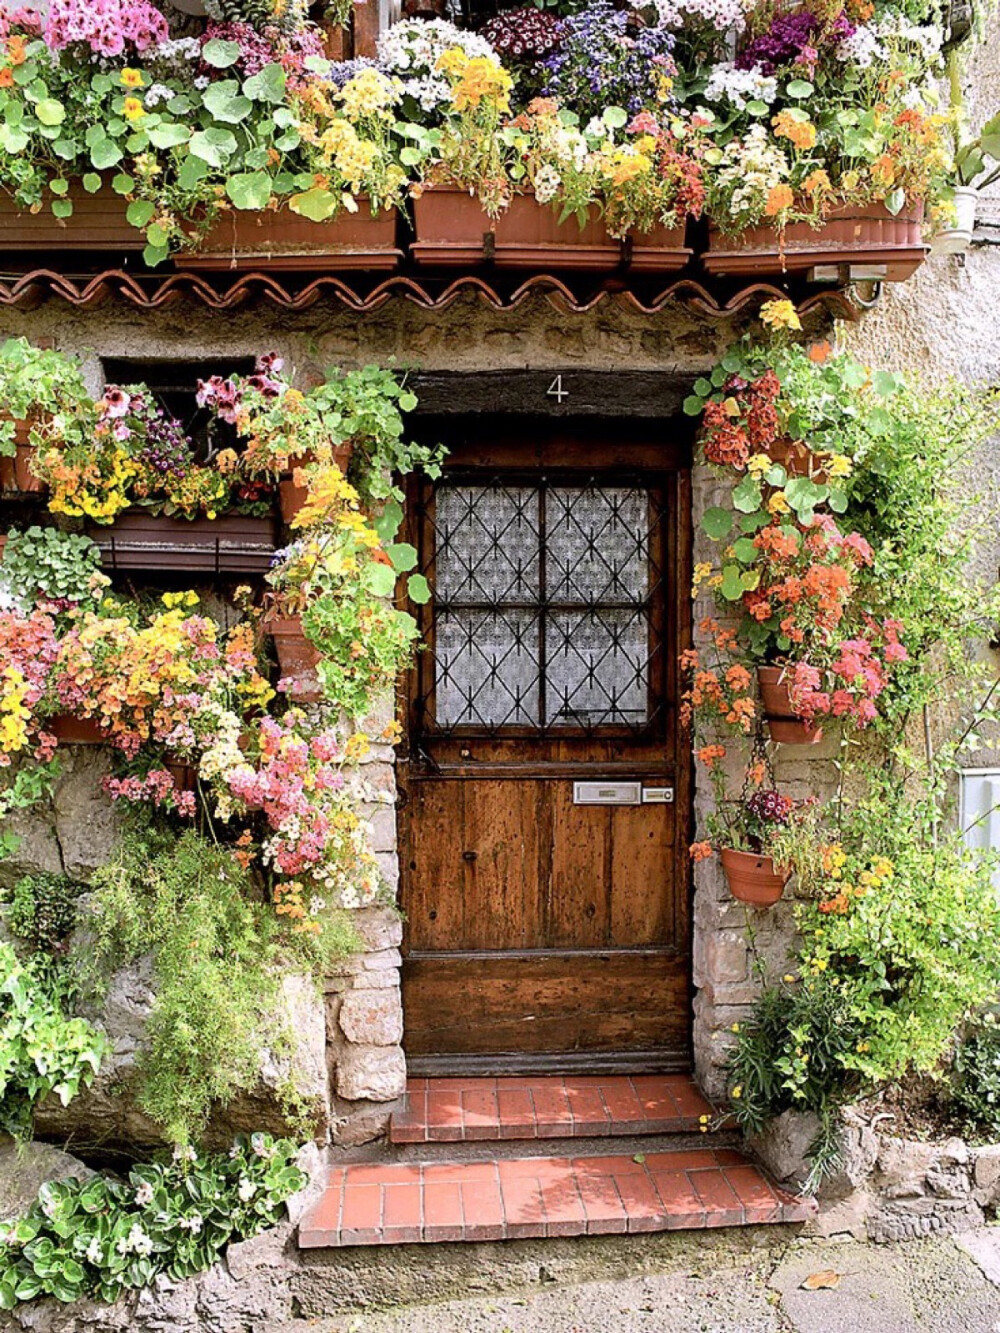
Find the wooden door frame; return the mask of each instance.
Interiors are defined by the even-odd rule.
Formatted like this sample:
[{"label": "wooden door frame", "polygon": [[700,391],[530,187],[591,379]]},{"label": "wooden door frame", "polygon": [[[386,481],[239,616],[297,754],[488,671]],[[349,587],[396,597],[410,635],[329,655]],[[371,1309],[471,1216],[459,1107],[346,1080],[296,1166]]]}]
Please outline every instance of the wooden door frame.
[{"label": "wooden door frame", "polygon": [[[603,472],[616,467],[673,477],[670,548],[667,566],[671,573],[665,608],[665,643],[673,642],[678,651],[690,646],[692,630],[691,582],[693,551],[691,476],[692,429],[690,420],[674,413],[662,418],[607,419],[589,413],[579,418],[566,416],[559,421],[515,409],[503,414],[450,411],[447,416],[428,415],[420,420],[419,437],[426,442],[444,442],[450,450],[450,461],[487,470],[529,472],[546,467],[587,471],[593,455],[587,446],[600,444],[605,456],[592,469]],[[693,882],[686,850],[693,835],[693,755],[678,729],[673,756],[677,830],[678,909],[682,912],[689,1001],[693,999]],[[649,1072],[690,1067],[693,1014],[689,1010],[685,1058],[678,1063],[675,1052],[659,1061],[655,1052],[574,1053],[535,1057],[537,1072]],[[415,667],[407,673],[398,696],[398,716],[403,732],[397,771],[398,846],[404,854],[408,845],[412,707],[419,685]],[[504,1056],[410,1057],[407,1062],[424,1075],[504,1073]],[[665,663],[665,700],[668,707],[678,710],[681,685],[675,657]],[[418,544],[416,507],[408,503],[404,521],[404,539]],[[409,868],[401,855],[401,901]],[[574,775],[586,776],[581,767],[570,766]],[[408,950],[404,935],[404,966]]]}]

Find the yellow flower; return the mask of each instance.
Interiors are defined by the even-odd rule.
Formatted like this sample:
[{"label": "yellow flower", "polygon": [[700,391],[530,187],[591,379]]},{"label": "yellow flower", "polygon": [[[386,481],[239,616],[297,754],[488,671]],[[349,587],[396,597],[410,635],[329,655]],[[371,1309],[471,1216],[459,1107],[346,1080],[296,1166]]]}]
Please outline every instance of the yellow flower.
[{"label": "yellow flower", "polygon": [[136,121],[144,117],[146,113],[142,103],[138,98],[132,97],[128,97],[124,99],[123,108],[123,113],[128,120],[132,121]]},{"label": "yellow flower", "polygon": [[743,1090],[742,1085],[738,1084],[731,1090],[731,1096],[734,1100],[738,1100],[742,1095]]},{"label": "yellow flower", "polygon": [[390,79],[375,68],[366,68],[347,82],[339,93],[345,114],[353,119],[363,115],[380,115],[387,112],[397,100],[398,95]]},{"label": "yellow flower", "polygon": [[853,470],[853,465],[851,459],[846,455],[840,454],[832,457],[826,469],[830,477],[839,479],[849,477]]},{"label": "yellow flower", "polygon": [[772,465],[772,461],[768,455],[764,453],[758,453],[749,458],[746,465],[748,473],[752,476],[759,477],[768,471]]},{"label": "yellow flower", "polygon": [[781,328],[796,331],[801,330],[801,323],[793,303],[787,299],[774,299],[763,304],[760,311],[760,320],[767,326],[771,328]]},{"label": "yellow flower", "polygon": [[709,562],[699,562],[694,566],[693,579],[693,586],[696,588],[711,575],[712,567]]},{"label": "yellow flower", "polygon": [[143,88],[145,81],[141,71],[130,68],[125,68],[121,71],[120,78],[122,86],[132,89]]},{"label": "yellow flower", "polygon": [[768,501],[767,507],[769,512],[773,515],[777,515],[788,513],[790,508],[784,492],[779,490],[774,492]]},{"label": "yellow flower", "polygon": [[371,748],[368,736],[362,732],[357,732],[350,736],[345,745],[345,756],[348,761],[355,761],[362,759],[369,753]]}]

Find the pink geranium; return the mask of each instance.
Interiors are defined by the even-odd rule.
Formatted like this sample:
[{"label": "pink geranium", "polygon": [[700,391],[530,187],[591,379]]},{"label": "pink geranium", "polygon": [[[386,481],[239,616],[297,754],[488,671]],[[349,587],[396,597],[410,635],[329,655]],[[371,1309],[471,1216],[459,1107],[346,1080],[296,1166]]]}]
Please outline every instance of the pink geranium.
[{"label": "pink geranium", "polygon": [[48,46],[56,51],[78,43],[88,45],[94,54],[109,57],[121,56],[129,47],[140,53],[167,40],[169,36],[167,21],[162,13],[146,0],[51,0],[43,35]]}]

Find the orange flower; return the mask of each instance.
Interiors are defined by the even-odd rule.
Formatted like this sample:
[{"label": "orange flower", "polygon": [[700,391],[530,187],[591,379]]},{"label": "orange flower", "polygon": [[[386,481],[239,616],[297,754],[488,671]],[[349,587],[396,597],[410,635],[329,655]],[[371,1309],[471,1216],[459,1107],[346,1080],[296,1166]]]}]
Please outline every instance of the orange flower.
[{"label": "orange flower", "polygon": [[751,785],[760,786],[763,782],[766,776],[766,765],[763,760],[758,760],[748,766],[746,773],[747,780]]},{"label": "orange flower", "polygon": [[817,343],[811,344],[807,350],[808,355],[810,360],[816,364],[823,364],[828,360],[832,353],[832,346],[828,339]]},{"label": "orange flower", "polygon": [[797,149],[810,149],[816,144],[816,128],[808,119],[802,119],[789,110],[784,110],[774,117],[772,121],[776,136],[788,138]]},{"label": "orange flower", "polygon": [[19,35],[12,35],[7,42],[7,51],[13,66],[18,66],[24,63],[26,59],[26,37]]},{"label": "orange flower", "polygon": [[725,679],[728,685],[735,691],[740,692],[748,689],[751,681],[750,673],[741,664],[735,664],[727,670]]},{"label": "orange flower", "polygon": [[771,188],[768,194],[765,209],[765,215],[773,217],[782,211],[791,207],[794,200],[793,192],[789,186],[784,184],[780,184]]},{"label": "orange flower", "polygon": [[13,76],[13,70],[9,67],[0,68],[0,88],[8,88],[12,86],[14,81]]},{"label": "orange flower", "polygon": [[810,194],[816,194],[824,192],[828,192],[833,188],[827,172],[822,169],[817,169],[810,173],[803,183],[803,189]]},{"label": "orange flower", "polygon": [[707,841],[695,842],[690,846],[689,851],[692,861],[696,863],[707,859],[711,857],[713,853],[712,845]]},{"label": "orange flower", "polygon": [[726,748],[719,744],[709,744],[700,748],[696,753],[697,759],[704,764],[707,769],[712,770],[716,762],[724,758],[726,754]]}]

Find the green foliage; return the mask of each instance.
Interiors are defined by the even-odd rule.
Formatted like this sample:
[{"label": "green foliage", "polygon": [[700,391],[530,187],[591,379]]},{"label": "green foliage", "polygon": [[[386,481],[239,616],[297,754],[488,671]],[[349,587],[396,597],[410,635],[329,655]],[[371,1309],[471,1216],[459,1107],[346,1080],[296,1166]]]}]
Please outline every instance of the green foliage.
[{"label": "green foliage", "polygon": [[44,1184],[30,1210],[10,1227],[0,1250],[0,1308],[8,1310],[38,1297],[51,1296],[65,1304],[90,1295],[111,1303],[130,1289],[147,1286],[161,1273],[177,1281],[208,1269],[231,1241],[248,1238],[279,1221],[286,1200],[304,1187],[307,1178],[295,1163],[296,1144],[258,1134],[239,1139],[230,1153],[199,1156],[193,1149],[175,1151],[173,1160],[134,1166],[126,1180],[98,1177],[82,1181],[71,1179]]},{"label": "green foliage", "polygon": [[99,595],[107,580],[100,575],[100,552],[96,544],[83,535],[62,532],[57,529],[32,526],[22,533],[15,528],[10,530],[4,550],[0,577],[12,594],[29,607],[38,599],[86,602]]},{"label": "green foliage", "polygon": [[24,338],[13,338],[0,345],[0,455],[14,455],[14,422],[37,419],[61,413],[71,416],[87,398],[86,388],[77,361],[54,350],[34,347]]},{"label": "green foliage", "polygon": [[[190,831],[178,838],[146,828],[126,838],[113,861],[94,875],[91,905],[96,933],[94,951],[98,967],[107,973],[150,952],[154,957],[156,999],[147,1029],[148,1047],[140,1061],[139,1105],[176,1142],[187,1142],[202,1131],[213,1105],[224,1105],[238,1092],[255,1086],[267,1051],[292,1052],[295,1038],[277,1019],[280,971],[288,956],[272,908],[253,900],[252,885],[229,851]],[[333,952],[348,952],[355,942],[343,918],[334,918],[318,948]],[[296,1089],[286,1089],[290,1115],[296,1112]],[[303,952],[297,964],[304,969],[311,960]]]},{"label": "green foliage", "polygon": [[64,951],[67,939],[77,922],[77,900],[82,887],[64,875],[44,872],[21,877],[10,892],[10,904],[6,917],[6,925],[13,936],[25,943],[32,952],[52,955]]},{"label": "green foliage", "polygon": [[13,855],[20,843],[20,837],[4,825],[6,817],[12,813],[29,809],[50,797],[55,782],[62,770],[59,758],[54,758],[44,763],[35,763],[0,769],[0,862]]},{"label": "green foliage", "polygon": [[933,1072],[949,1052],[957,1026],[993,999],[1000,984],[1000,908],[991,881],[992,862],[972,857],[958,833],[937,833],[937,807],[927,798],[910,801],[888,782],[874,787],[845,815],[839,842],[830,840],[816,865],[801,868],[800,881],[814,896],[796,909],[800,940],[792,970],[779,986],[771,985],[754,1006],[750,1019],[739,1027],[729,1069],[731,1095],[738,1121],[752,1129],[789,1107],[818,1112],[825,1126],[831,1124],[836,1108],[857,1091],[915,1072]]},{"label": "green foliage", "polygon": [[994,1011],[986,1011],[965,1033],[955,1055],[949,1089],[952,1103],[975,1127],[995,1140],[1000,1134],[1000,1022]]},{"label": "green foliage", "polygon": [[65,1107],[82,1087],[91,1083],[108,1048],[104,1035],[81,1018],[67,1018],[59,991],[42,969],[31,963],[20,963],[10,945],[0,944],[0,1130],[18,1137],[29,1136],[34,1107],[53,1091]]}]

